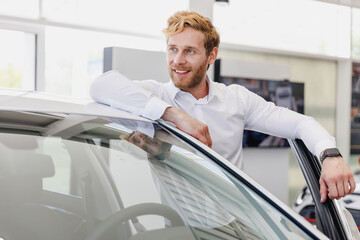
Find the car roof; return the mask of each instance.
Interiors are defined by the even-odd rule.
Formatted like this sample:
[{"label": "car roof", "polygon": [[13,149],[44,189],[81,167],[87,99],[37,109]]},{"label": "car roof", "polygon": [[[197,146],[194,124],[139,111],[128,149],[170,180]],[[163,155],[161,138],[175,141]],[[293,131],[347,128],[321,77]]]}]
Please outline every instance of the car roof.
[{"label": "car roof", "polygon": [[68,113],[86,115],[90,115],[137,120],[152,122],[151,120],[117,109],[109,107],[105,105],[94,102],[91,98],[78,98],[65,96],[42,92],[0,88],[0,110],[5,111],[31,112],[52,113]]}]

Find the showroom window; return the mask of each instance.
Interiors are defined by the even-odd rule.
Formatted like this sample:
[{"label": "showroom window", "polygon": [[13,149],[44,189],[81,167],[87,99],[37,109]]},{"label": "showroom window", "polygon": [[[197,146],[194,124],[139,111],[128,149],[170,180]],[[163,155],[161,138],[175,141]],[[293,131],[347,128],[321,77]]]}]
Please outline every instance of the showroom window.
[{"label": "showroom window", "polygon": [[[134,48],[148,50],[165,50],[165,40],[162,33],[167,18],[177,10],[187,8],[189,0],[174,1],[162,0],[151,1],[145,0],[134,0],[130,1],[118,0],[107,0],[103,1],[93,0],[82,0],[72,1],[59,0],[55,1],[42,1],[42,15],[46,21],[59,23],[58,26],[45,26],[46,53],[45,58],[46,65],[45,74],[46,83],[44,89],[48,92],[63,94],[79,97],[88,97],[88,91],[84,91],[94,79],[103,72],[103,48],[112,46]],[[148,11],[155,6],[162,6],[163,11]]]},{"label": "showroom window", "polygon": [[74,29],[55,27],[45,27],[45,40],[46,44],[45,51],[45,58],[46,66],[45,77],[47,80],[45,86],[45,91],[53,93],[62,94],[78,97],[88,97],[88,92],[83,89],[90,84],[93,80],[103,72],[103,49],[106,47],[117,46],[121,47],[138,48],[149,50],[160,50],[165,47],[165,40],[161,39],[140,37],[117,34],[103,33]]},{"label": "showroom window", "polygon": [[0,29],[0,53],[0,86],[2,87],[23,89],[30,90],[35,90],[35,69],[36,65],[35,62],[36,40],[36,34],[22,31]]},{"label": "showroom window", "polygon": [[[20,22],[19,24],[30,24],[44,28],[44,46],[43,56],[35,56],[39,59],[45,59],[36,72],[34,64],[25,64],[25,66],[32,66],[36,74],[44,76],[45,80],[39,78],[31,80],[37,90],[80,97],[88,97],[87,87],[90,82],[103,71],[103,51],[104,47],[117,46],[149,50],[165,50],[165,41],[162,31],[166,24],[166,19],[176,11],[189,8],[189,0],[179,0],[175,1],[161,0],[150,1],[146,0],[134,0],[130,1],[120,0],[76,0],[72,1],[62,0],[31,0],[27,1],[13,0],[2,0],[0,4],[0,20]],[[155,6],[162,6],[162,11],[151,10]],[[11,54],[7,52],[2,58],[9,59]],[[27,72],[21,76],[31,76]],[[23,88],[18,84],[15,88]],[[23,8],[18,6],[28,6]],[[29,54],[24,51],[24,55]]]},{"label": "showroom window", "polygon": [[223,43],[237,44],[265,48],[316,54],[339,57],[350,57],[350,26],[351,14],[350,7],[343,6],[316,1],[296,0],[253,0],[251,1],[231,1],[231,7],[218,5],[214,5],[214,23],[220,30]]}]

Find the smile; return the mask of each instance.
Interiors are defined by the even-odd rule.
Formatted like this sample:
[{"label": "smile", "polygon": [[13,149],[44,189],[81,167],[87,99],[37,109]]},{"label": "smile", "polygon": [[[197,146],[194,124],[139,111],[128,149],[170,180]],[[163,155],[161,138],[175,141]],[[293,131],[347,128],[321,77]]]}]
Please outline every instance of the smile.
[{"label": "smile", "polygon": [[174,69],[175,72],[181,74],[187,73],[191,71],[184,71],[176,70]]}]

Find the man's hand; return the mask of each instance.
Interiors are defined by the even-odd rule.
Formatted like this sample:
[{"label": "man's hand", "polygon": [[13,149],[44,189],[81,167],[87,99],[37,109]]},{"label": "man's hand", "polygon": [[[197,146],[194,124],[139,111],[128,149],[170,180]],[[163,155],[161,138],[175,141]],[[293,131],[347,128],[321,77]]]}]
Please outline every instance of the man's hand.
[{"label": "man's hand", "polygon": [[351,171],[344,161],[342,157],[338,156],[339,157],[326,157],[323,162],[322,170],[319,182],[320,186],[321,202],[325,202],[327,195],[331,199],[338,199],[347,195],[354,192],[356,186],[353,175]]},{"label": "man's hand", "polygon": [[182,111],[174,107],[168,107],[165,111],[161,118],[167,121],[169,121],[173,123],[181,130],[189,134],[200,141],[206,145],[210,147],[212,146],[212,142],[209,131],[208,126],[194,118]]}]

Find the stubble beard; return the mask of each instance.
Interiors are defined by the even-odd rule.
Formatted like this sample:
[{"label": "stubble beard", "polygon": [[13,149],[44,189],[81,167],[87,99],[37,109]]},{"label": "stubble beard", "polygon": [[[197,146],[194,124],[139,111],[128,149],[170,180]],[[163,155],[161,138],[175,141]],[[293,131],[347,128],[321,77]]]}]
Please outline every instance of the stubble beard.
[{"label": "stubble beard", "polygon": [[175,75],[177,74],[173,72],[174,67],[176,69],[182,69],[180,68],[176,68],[176,65],[169,66],[169,70],[170,76],[174,84],[174,86],[180,89],[185,90],[193,88],[199,85],[204,77],[207,71],[207,62],[204,62],[200,67],[195,69],[191,69],[191,72],[195,73],[193,75],[190,79],[187,80],[185,79],[190,77],[188,76],[181,76]]}]

